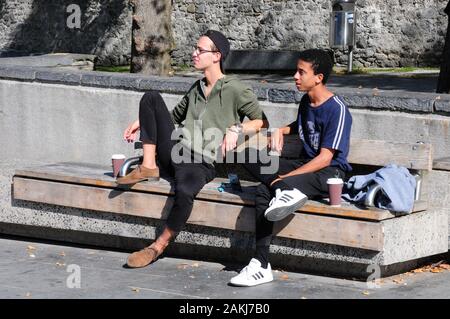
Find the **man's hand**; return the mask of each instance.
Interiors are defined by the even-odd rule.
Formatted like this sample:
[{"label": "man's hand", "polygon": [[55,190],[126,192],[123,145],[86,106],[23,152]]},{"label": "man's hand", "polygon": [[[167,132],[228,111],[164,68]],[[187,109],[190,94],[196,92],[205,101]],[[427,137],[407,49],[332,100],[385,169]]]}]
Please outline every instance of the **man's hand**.
[{"label": "man's hand", "polygon": [[269,141],[269,146],[271,150],[275,151],[280,154],[281,154],[284,142],[284,139],[282,130],[277,128],[272,131],[270,140]]},{"label": "man's hand", "polygon": [[138,129],[139,131],[140,125],[139,120],[136,120],[136,121],[132,123],[128,126],[124,132],[123,136],[124,140],[130,143],[134,142],[136,139]]},{"label": "man's hand", "polygon": [[239,134],[236,132],[227,129],[227,132],[223,140],[222,145],[222,154],[224,158],[227,152],[236,148]]}]

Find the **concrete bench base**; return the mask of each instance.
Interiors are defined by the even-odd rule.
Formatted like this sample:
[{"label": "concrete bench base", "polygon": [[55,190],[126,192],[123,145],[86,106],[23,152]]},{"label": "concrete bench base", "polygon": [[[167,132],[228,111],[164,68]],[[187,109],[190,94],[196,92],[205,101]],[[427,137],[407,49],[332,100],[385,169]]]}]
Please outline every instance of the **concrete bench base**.
[{"label": "concrete bench base", "polygon": [[[430,256],[442,253],[447,251],[447,223],[447,212],[434,211],[418,213],[408,216],[396,218],[395,223],[386,221],[386,237],[391,248],[382,252],[304,241],[279,238],[275,238],[271,246],[271,262],[273,267],[277,269],[344,277],[352,277],[365,280],[373,271],[374,267],[379,267],[381,277],[398,274],[416,267],[429,260]],[[1,214],[0,233],[119,249],[134,251],[148,245],[162,227],[162,221],[141,217],[92,211],[14,200],[11,215]],[[193,225],[187,225],[167,251],[167,255],[177,257],[218,261],[235,264],[244,264],[252,257],[254,242],[254,234]],[[407,225],[416,225],[412,232],[403,231]],[[395,262],[406,258],[411,260]]]}]

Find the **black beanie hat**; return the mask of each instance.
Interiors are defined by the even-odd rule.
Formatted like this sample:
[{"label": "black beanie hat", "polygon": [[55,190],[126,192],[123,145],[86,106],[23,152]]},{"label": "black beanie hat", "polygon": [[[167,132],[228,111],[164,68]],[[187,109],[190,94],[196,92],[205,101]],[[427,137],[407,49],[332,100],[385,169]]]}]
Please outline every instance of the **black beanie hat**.
[{"label": "black beanie hat", "polygon": [[209,30],[203,35],[208,37],[214,44],[218,50],[221,54],[220,69],[221,67],[222,72],[224,72],[223,62],[224,62],[230,50],[230,44],[228,40],[221,32],[213,30]]}]

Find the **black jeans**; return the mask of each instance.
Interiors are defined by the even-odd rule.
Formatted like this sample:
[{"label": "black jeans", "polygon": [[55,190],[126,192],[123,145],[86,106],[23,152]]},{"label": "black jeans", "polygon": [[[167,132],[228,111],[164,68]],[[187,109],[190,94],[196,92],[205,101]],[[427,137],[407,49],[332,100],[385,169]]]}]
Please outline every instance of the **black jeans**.
[{"label": "black jeans", "polygon": [[213,165],[206,163],[173,163],[171,156],[171,151],[177,141],[171,140],[171,135],[175,127],[169,112],[164,101],[159,93],[155,91],[151,91],[144,94],[140,102],[139,114],[140,128],[141,132],[140,139],[143,143],[147,143],[156,145],[157,162],[160,169],[174,178],[174,188],[175,193],[174,202],[166,222],[167,227],[171,230],[178,232],[183,228],[191,213],[194,199],[204,185],[214,179],[215,175],[215,169]]},{"label": "black jeans", "polygon": [[[269,207],[269,203],[274,196],[275,189],[269,185],[280,175],[283,175],[296,169],[303,165],[305,162],[299,159],[289,159],[279,158],[279,167],[277,172],[272,174],[261,174],[261,168],[268,165],[259,163],[247,163],[243,166],[256,178],[262,182],[257,188],[255,202],[255,227],[256,247],[255,258],[262,263],[263,267],[267,267],[270,243],[272,239],[273,228],[274,222],[268,221],[264,216],[265,210]],[[309,199],[327,197],[328,193],[327,179],[333,177],[345,178],[345,172],[336,167],[326,167],[316,172],[298,175],[285,178],[283,180],[289,187],[297,189],[309,197]]]}]

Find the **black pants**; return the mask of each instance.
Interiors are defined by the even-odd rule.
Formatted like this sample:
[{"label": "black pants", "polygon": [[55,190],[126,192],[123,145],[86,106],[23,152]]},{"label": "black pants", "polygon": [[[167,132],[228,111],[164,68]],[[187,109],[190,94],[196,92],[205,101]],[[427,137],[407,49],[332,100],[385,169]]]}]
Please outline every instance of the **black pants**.
[{"label": "black pants", "polygon": [[141,132],[140,139],[143,143],[147,143],[156,145],[157,162],[161,170],[174,178],[175,195],[174,202],[166,222],[167,227],[173,231],[178,232],[183,228],[191,213],[194,199],[204,185],[214,179],[215,175],[215,169],[213,165],[206,163],[173,163],[171,156],[172,148],[177,141],[171,140],[171,135],[175,127],[164,101],[159,93],[155,91],[151,91],[144,94],[140,102],[139,114],[140,128]]},{"label": "black pants", "polygon": [[[279,176],[290,172],[303,165],[305,162],[298,159],[285,159],[281,158],[277,159],[273,160],[279,160],[279,167],[277,172],[272,174],[261,174],[261,168],[268,165],[264,165],[260,163],[247,163],[243,166],[256,178],[262,182],[257,188],[255,202],[255,227],[256,247],[255,258],[259,260],[265,268],[268,262],[269,249],[272,238],[273,228],[274,222],[269,221],[264,217],[264,213],[274,195],[275,189],[269,185]],[[327,167],[313,173],[309,173],[288,177],[282,180],[291,188],[295,188],[307,195],[309,199],[327,197],[328,195],[328,187],[326,183],[328,178],[337,177],[344,179],[346,174],[340,169],[336,167]]]}]

